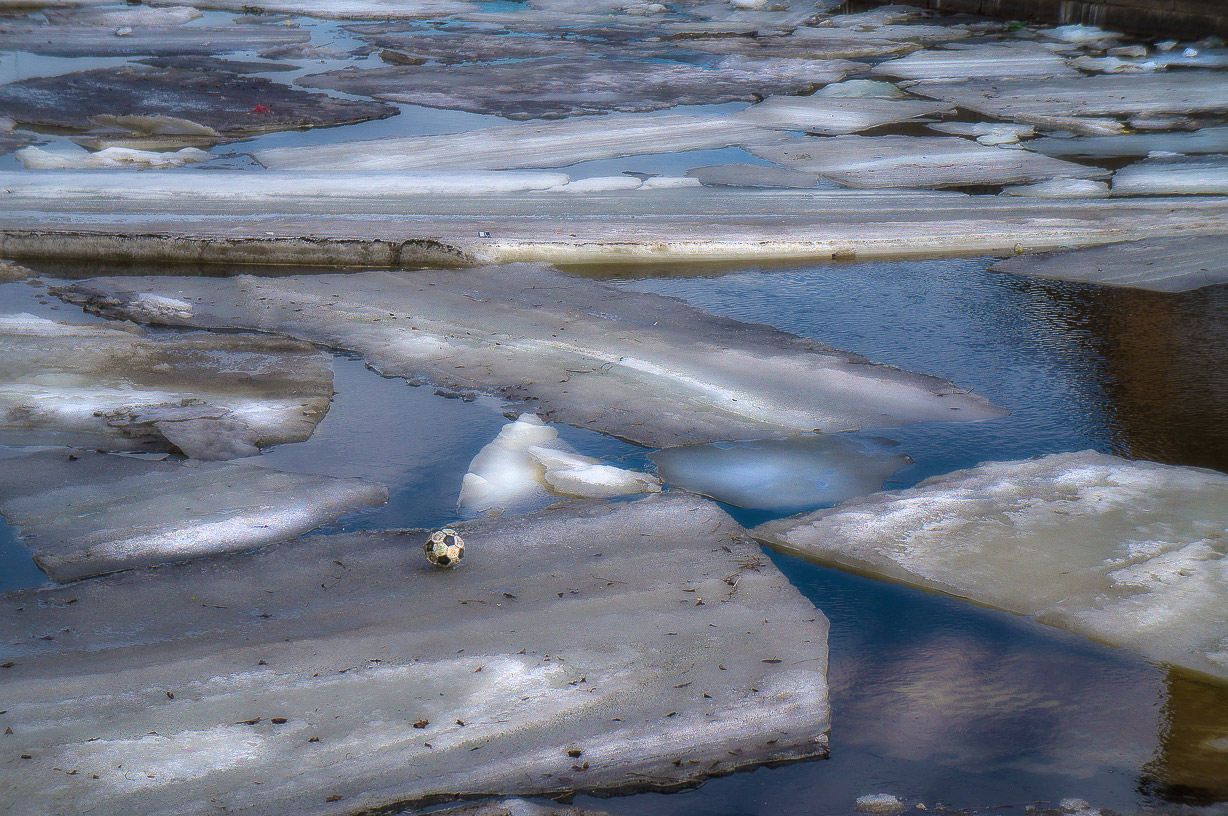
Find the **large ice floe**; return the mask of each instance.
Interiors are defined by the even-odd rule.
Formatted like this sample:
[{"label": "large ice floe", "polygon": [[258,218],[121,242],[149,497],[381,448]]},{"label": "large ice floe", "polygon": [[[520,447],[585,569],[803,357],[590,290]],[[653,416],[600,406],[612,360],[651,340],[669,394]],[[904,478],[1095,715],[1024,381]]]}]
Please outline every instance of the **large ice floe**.
[{"label": "large ice floe", "polygon": [[171,24],[143,25],[117,24],[128,30],[120,37],[97,24],[75,25],[43,25],[23,23],[0,23],[0,40],[5,50],[29,52],[43,55],[69,57],[96,56],[136,56],[178,54],[210,55],[223,52],[263,48],[310,41],[310,33],[296,26],[272,25],[235,25],[223,27],[187,26]]},{"label": "large ice floe", "polygon": [[1182,292],[1209,286],[1228,283],[1228,237],[1191,237],[1164,239],[1149,239],[1037,256],[1024,256],[995,263],[991,269],[1008,273],[1069,280],[1112,286],[1122,286],[1165,292]]},{"label": "large ice floe", "polygon": [[280,472],[245,463],[181,463],[62,449],[6,459],[0,473],[0,512],[10,524],[20,527],[20,538],[31,548],[36,564],[54,580],[64,582],[121,570],[249,549],[292,539],[349,513],[388,501],[385,486],[358,480]]},{"label": "large ice floe", "polygon": [[709,315],[671,298],[633,292],[565,275],[545,265],[516,264],[457,271],[377,272],[261,278],[100,278],[64,286],[57,294],[103,314],[145,322],[208,328],[245,328],[282,333],[359,353],[379,373],[498,395],[511,401],[531,401],[540,417],[593,429],[652,447],[735,438],[755,438],[906,424],[920,421],[975,420],[1005,415],[1003,410],[940,379],[885,366],[767,327]]},{"label": "large ice floe", "polygon": [[192,122],[225,135],[247,135],[294,128],[344,124],[388,117],[398,113],[395,107],[376,102],[340,99],[298,89],[260,77],[176,68],[160,69],[129,65],[116,68],[99,68],[56,76],[25,79],[0,86],[0,113],[19,123],[81,131],[105,131],[95,118],[101,116],[171,116]]},{"label": "large ice floe", "polygon": [[[284,338],[243,334],[149,334],[133,327],[59,322],[26,314],[0,315],[0,443],[14,445],[71,444],[126,451],[177,451],[199,459],[224,459],[254,455],[262,445],[305,440],[327,410],[333,392],[329,356],[304,343]],[[187,306],[183,302],[152,296],[145,298],[146,307],[173,313]]]},{"label": "large ice floe", "polygon": [[1149,658],[1228,679],[1228,571],[1228,475],[1208,470],[1135,461],[1087,451],[1053,455],[1031,460],[992,463],[930,479],[910,489],[879,494],[809,514],[767,523],[752,531],[761,541],[826,563],[941,592],[1037,619],[1109,644],[1134,649]]},{"label": "large ice floe", "polygon": [[958,137],[892,136],[872,137],[847,135],[824,138],[805,138],[778,144],[748,147],[750,151],[759,157],[796,169],[810,171],[846,186],[864,188],[905,187],[943,187],[973,185],[998,185],[1058,177],[1091,178],[1108,176],[1108,171],[1035,154],[1025,150],[989,146]]},{"label": "large ice floe", "polygon": [[688,104],[707,104],[740,100],[752,101],[772,93],[795,94],[814,90],[823,84],[840,80],[861,65],[843,60],[759,59],[731,56],[708,68],[679,63],[589,58],[509,61],[485,65],[397,66],[358,70],[337,70],[297,79],[299,85],[373,97],[383,100],[497,115],[512,119],[553,118],[608,111],[648,111]]},{"label": "large ice floe", "polygon": [[789,439],[714,443],[670,448],[650,454],[661,479],[667,483],[740,507],[753,508],[811,508],[869,494],[881,489],[885,479],[912,462],[911,458],[875,441],[823,434]]},{"label": "large ice floe", "polygon": [[634,502],[585,504],[515,519],[484,520],[460,527],[468,553],[460,569],[439,571],[422,558],[423,530],[315,536],[249,553],[118,574],[62,588],[0,595],[0,636],[5,644],[6,746],[13,756],[28,755],[0,792],[0,805],[11,814],[107,813],[175,814],[196,811],[202,801],[236,814],[384,812],[456,798],[677,789],[736,769],[827,755],[827,621],[716,505],[691,497],[662,494]]},{"label": "large ice floe", "polygon": [[461,510],[472,513],[506,509],[537,508],[555,501],[554,496],[589,498],[609,498],[625,495],[660,492],[659,482],[655,477],[602,463],[597,459],[580,455],[559,439],[557,430],[532,414],[522,414],[517,420],[504,426],[494,440],[482,448],[474,458],[462,482],[458,504]]}]

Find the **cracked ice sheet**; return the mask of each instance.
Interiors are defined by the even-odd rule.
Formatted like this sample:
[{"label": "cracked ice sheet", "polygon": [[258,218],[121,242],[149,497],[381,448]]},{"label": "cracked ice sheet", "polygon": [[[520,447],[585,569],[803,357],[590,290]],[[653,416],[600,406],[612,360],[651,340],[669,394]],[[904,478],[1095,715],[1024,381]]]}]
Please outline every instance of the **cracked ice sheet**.
[{"label": "cracked ice sheet", "polygon": [[821,511],[761,525],[752,532],[760,540],[822,562],[937,591],[1018,614],[1162,661],[1228,679],[1228,545],[1223,534],[1228,517],[1228,476],[1214,471],[1133,461],[1085,450],[1022,461],[986,463],[976,468],[931,478],[911,489],[878,494]]},{"label": "cracked ice sheet", "polygon": [[[228,458],[255,454],[258,446],[306,439],[328,409],[333,390],[329,356],[304,343],[273,337],[231,334],[155,335],[114,326],[62,323],[26,314],[0,316],[0,443],[14,445],[72,444],[124,451],[166,451],[179,449],[198,458]],[[230,429],[222,438],[210,439],[209,435]]]},{"label": "cracked ice sheet", "polygon": [[943,100],[994,118],[1091,135],[1110,135],[1124,129],[1118,120],[1133,116],[1179,113],[1228,111],[1228,94],[1224,94],[1225,72],[1191,70],[1141,75],[1106,75],[1072,78],[1054,78],[1043,82],[1016,80],[939,83],[918,83],[907,88],[912,93]]},{"label": "cracked ice sheet", "polygon": [[459,570],[437,571],[420,554],[426,532],[386,532],[310,537],[262,551],[110,576],[70,587],[1,596],[0,633],[6,646],[5,696],[8,748],[31,755],[0,797],[12,814],[105,813],[180,814],[208,799],[236,814],[281,813],[341,814],[392,809],[465,795],[526,795],[680,788],[733,770],[827,754],[827,622],[716,505],[690,496],[663,494],[627,504],[586,503],[533,516],[463,524],[468,556]]},{"label": "cracked ice sheet", "polygon": [[795,169],[813,172],[847,187],[866,188],[906,187],[944,187],[966,185],[997,185],[1039,180],[1053,177],[1092,178],[1109,176],[1108,171],[1038,155],[1025,150],[986,146],[957,137],[882,136],[872,137],[846,136],[803,138],[777,145],[751,146],[746,148],[756,156]]},{"label": "cracked ice sheet", "polygon": [[[541,418],[588,428],[651,447],[697,442],[898,425],[921,421],[977,420],[1005,415],[1004,411],[940,379],[883,366],[768,327],[711,316],[667,297],[629,292],[564,274],[544,265],[512,264],[463,271],[377,272],[273,278],[97,278],[56,290],[60,296],[111,316],[172,325],[274,331],[362,354],[369,365],[384,375],[427,380],[438,386],[496,394],[510,401],[530,400]],[[160,308],[167,297],[188,308]]]},{"label": "cracked ice sheet", "polygon": [[130,33],[120,37],[96,24],[68,25],[33,25],[26,23],[2,23],[0,27],[0,40],[5,50],[28,52],[43,55],[69,57],[96,56],[139,56],[183,54],[202,55],[251,50],[310,41],[310,33],[298,27],[254,24],[226,26],[136,25],[120,24],[132,29]]},{"label": "cracked ice sheet", "polygon": [[1190,237],[1189,238],[1151,239],[1039,256],[1022,256],[997,263],[989,269],[1008,273],[1168,292],[1183,292],[1214,285],[1228,283],[1228,237]]},{"label": "cracked ice sheet", "polygon": [[901,58],[881,63],[874,68],[872,73],[904,80],[925,80],[937,82],[965,81],[970,78],[1009,79],[1049,79],[1059,77],[1080,77],[1080,73],[1068,65],[1065,59],[1042,46],[1032,43],[988,43],[974,46],[953,46],[946,50],[930,49]]},{"label": "cracked ice sheet", "polygon": [[780,137],[760,127],[726,117],[706,117],[676,114],[661,115],[628,113],[579,118],[554,122],[527,122],[454,134],[386,138],[330,145],[289,147],[254,151],[254,158],[269,169],[356,169],[383,170],[414,169],[475,169],[492,170],[561,167],[584,161],[656,153],[664,149],[674,151],[714,149],[751,141],[758,143]]},{"label": "cracked ice sheet", "polygon": [[352,479],[279,472],[247,463],[176,463],[81,451],[50,450],[7,460],[0,474],[0,512],[9,523],[20,527],[20,538],[33,552],[34,562],[55,581],[65,582],[121,570],[245,550],[293,539],[351,512],[386,503],[389,493],[383,485]]},{"label": "cracked ice sheet", "polygon": [[849,134],[875,127],[948,111],[952,107],[945,103],[922,100],[903,100],[867,97],[851,98],[808,96],[774,96],[729,117],[734,120],[758,125],[765,128],[833,135]]},{"label": "cracked ice sheet", "polygon": [[395,107],[379,103],[335,99],[323,94],[305,92],[261,77],[173,68],[155,69],[138,66],[126,66],[118,68],[103,68],[49,77],[32,78],[0,86],[0,113],[22,123],[75,130],[100,132],[110,129],[99,125],[93,117],[167,116],[185,120],[226,135],[248,135],[286,129],[343,124],[390,117],[398,112]]},{"label": "cracked ice sheet", "polygon": [[592,59],[548,59],[506,62],[484,65],[390,67],[325,72],[297,79],[300,86],[328,89],[390,101],[503,116],[510,119],[555,118],[612,111],[649,111],[690,104],[710,104],[741,100],[752,101],[770,94],[800,94],[841,79],[849,72],[864,66],[842,60],[753,59],[736,56],[725,58],[709,69],[681,63]]}]

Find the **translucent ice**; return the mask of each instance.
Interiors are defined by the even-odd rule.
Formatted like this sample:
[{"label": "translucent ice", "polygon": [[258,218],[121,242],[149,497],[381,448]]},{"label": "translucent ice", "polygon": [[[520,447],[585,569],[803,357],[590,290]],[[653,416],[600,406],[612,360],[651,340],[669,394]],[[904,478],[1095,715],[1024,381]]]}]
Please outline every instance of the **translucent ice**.
[{"label": "translucent ice", "polygon": [[[166,277],[94,279],[57,290],[61,295],[109,315],[200,327],[248,328],[278,332],[361,353],[372,367],[386,375],[430,380],[438,386],[494,393],[513,401],[532,400],[537,414],[654,447],[684,443],[899,425],[917,421],[975,420],[1003,415],[978,396],[952,389],[946,381],[884,366],[766,327],[715,317],[665,297],[635,293],[568,276],[542,265],[512,264],[464,271],[373,272],[279,277],[184,278]],[[151,318],[143,305],[152,295],[190,304],[186,318],[162,312]]]},{"label": "translucent ice", "polygon": [[468,551],[462,568],[441,573],[420,557],[424,531],[315,536],[249,553],[109,576],[63,588],[7,594],[0,610],[0,639],[5,645],[4,704],[13,733],[3,738],[11,755],[29,754],[0,797],[12,814],[129,813],[157,816],[194,811],[211,798],[231,812],[343,814],[411,809],[459,797],[524,796],[680,788],[733,770],[827,754],[827,622],[728,517],[707,501],[663,494],[631,503],[584,504],[528,517],[485,520],[460,527]]},{"label": "translucent ice", "polygon": [[20,537],[31,549],[37,565],[56,581],[69,581],[121,570],[247,549],[292,539],[345,514],[385,503],[389,494],[384,486],[357,480],[278,472],[248,464],[186,464],[80,451],[51,450],[5,460],[0,473],[0,514],[20,529]]},{"label": "translucent ice", "polygon": [[912,461],[908,456],[893,452],[872,442],[835,435],[816,435],[789,439],[746,442],[725,442],[669,448],[650,455],[663,481],[741,508],[802,508],[830,504],[881,490],[885,479]]},{"label": "translucent ice", "polygon": [[761,525],[753,535],[790,552],[1018,613],[1114,645],[1135,649],[1147,657],[1228,679],[1228,543],[1228,475],[1208,470],[1132,461],[1087,451],[1052,455],[1032,460],[991,463],[927,480],[914,488],[853,500],[835,508]]}]

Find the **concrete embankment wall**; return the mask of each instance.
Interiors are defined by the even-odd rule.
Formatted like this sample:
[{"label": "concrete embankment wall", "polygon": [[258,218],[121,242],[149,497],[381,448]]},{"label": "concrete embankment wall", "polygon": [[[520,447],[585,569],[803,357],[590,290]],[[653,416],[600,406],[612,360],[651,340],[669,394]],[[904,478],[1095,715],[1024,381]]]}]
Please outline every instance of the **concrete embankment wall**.
[{"label": "concrete embankment wall", "polygon": [[907,4],[944,11],[972,13],[1001,18],[1022,19],[1061,24],[1080,23],[1143,35],[1167,36],[1183,38],[1199,38],[1212,34],[1228,37],[1228,0],[904,0]]}]

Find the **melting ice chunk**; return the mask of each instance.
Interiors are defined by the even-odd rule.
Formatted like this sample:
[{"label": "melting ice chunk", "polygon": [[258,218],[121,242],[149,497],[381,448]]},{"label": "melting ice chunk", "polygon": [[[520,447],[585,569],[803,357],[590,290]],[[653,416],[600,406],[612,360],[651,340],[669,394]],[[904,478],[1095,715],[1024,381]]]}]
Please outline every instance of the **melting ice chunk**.
[{"label": "melting ice chunk", "polygon": [[666,449],[650,455],[663,481],[735,506],[760,509],[814,507],[834,503],[880,490],[885,479],[912,461],[908,456],[892,452],[872,442],[835,435],[816,435],[784,439],[691,445]]},{"label": "melting ice chunk", "polygon": [[1208,470],[1134,461],[1087,451],[1052,455],[1033,460],[990,463],[924,481],[914,488],[875,495],[825,510],[761,525],[752,532],[761,540],[813,558],[1010,611],[1108,643],[1134,649],[1145,656],[1228,679],[1228,508],[1228,475]]},{"label": "melting ice chunk", "polygon": [[504,426],[494,440],[483,448],[471,462],[469,471],[463,479],[459,502],[460,509],[471,512],[514,508],[521,509],[550,503],[553,494],[587,498],[605,498],[638,493],[659,492],[660,486],[652,476],[602,464],[599,460],[577,454],[565,443],[558,439],[558,432],[533,414],[522,414],[517,420]]}]

